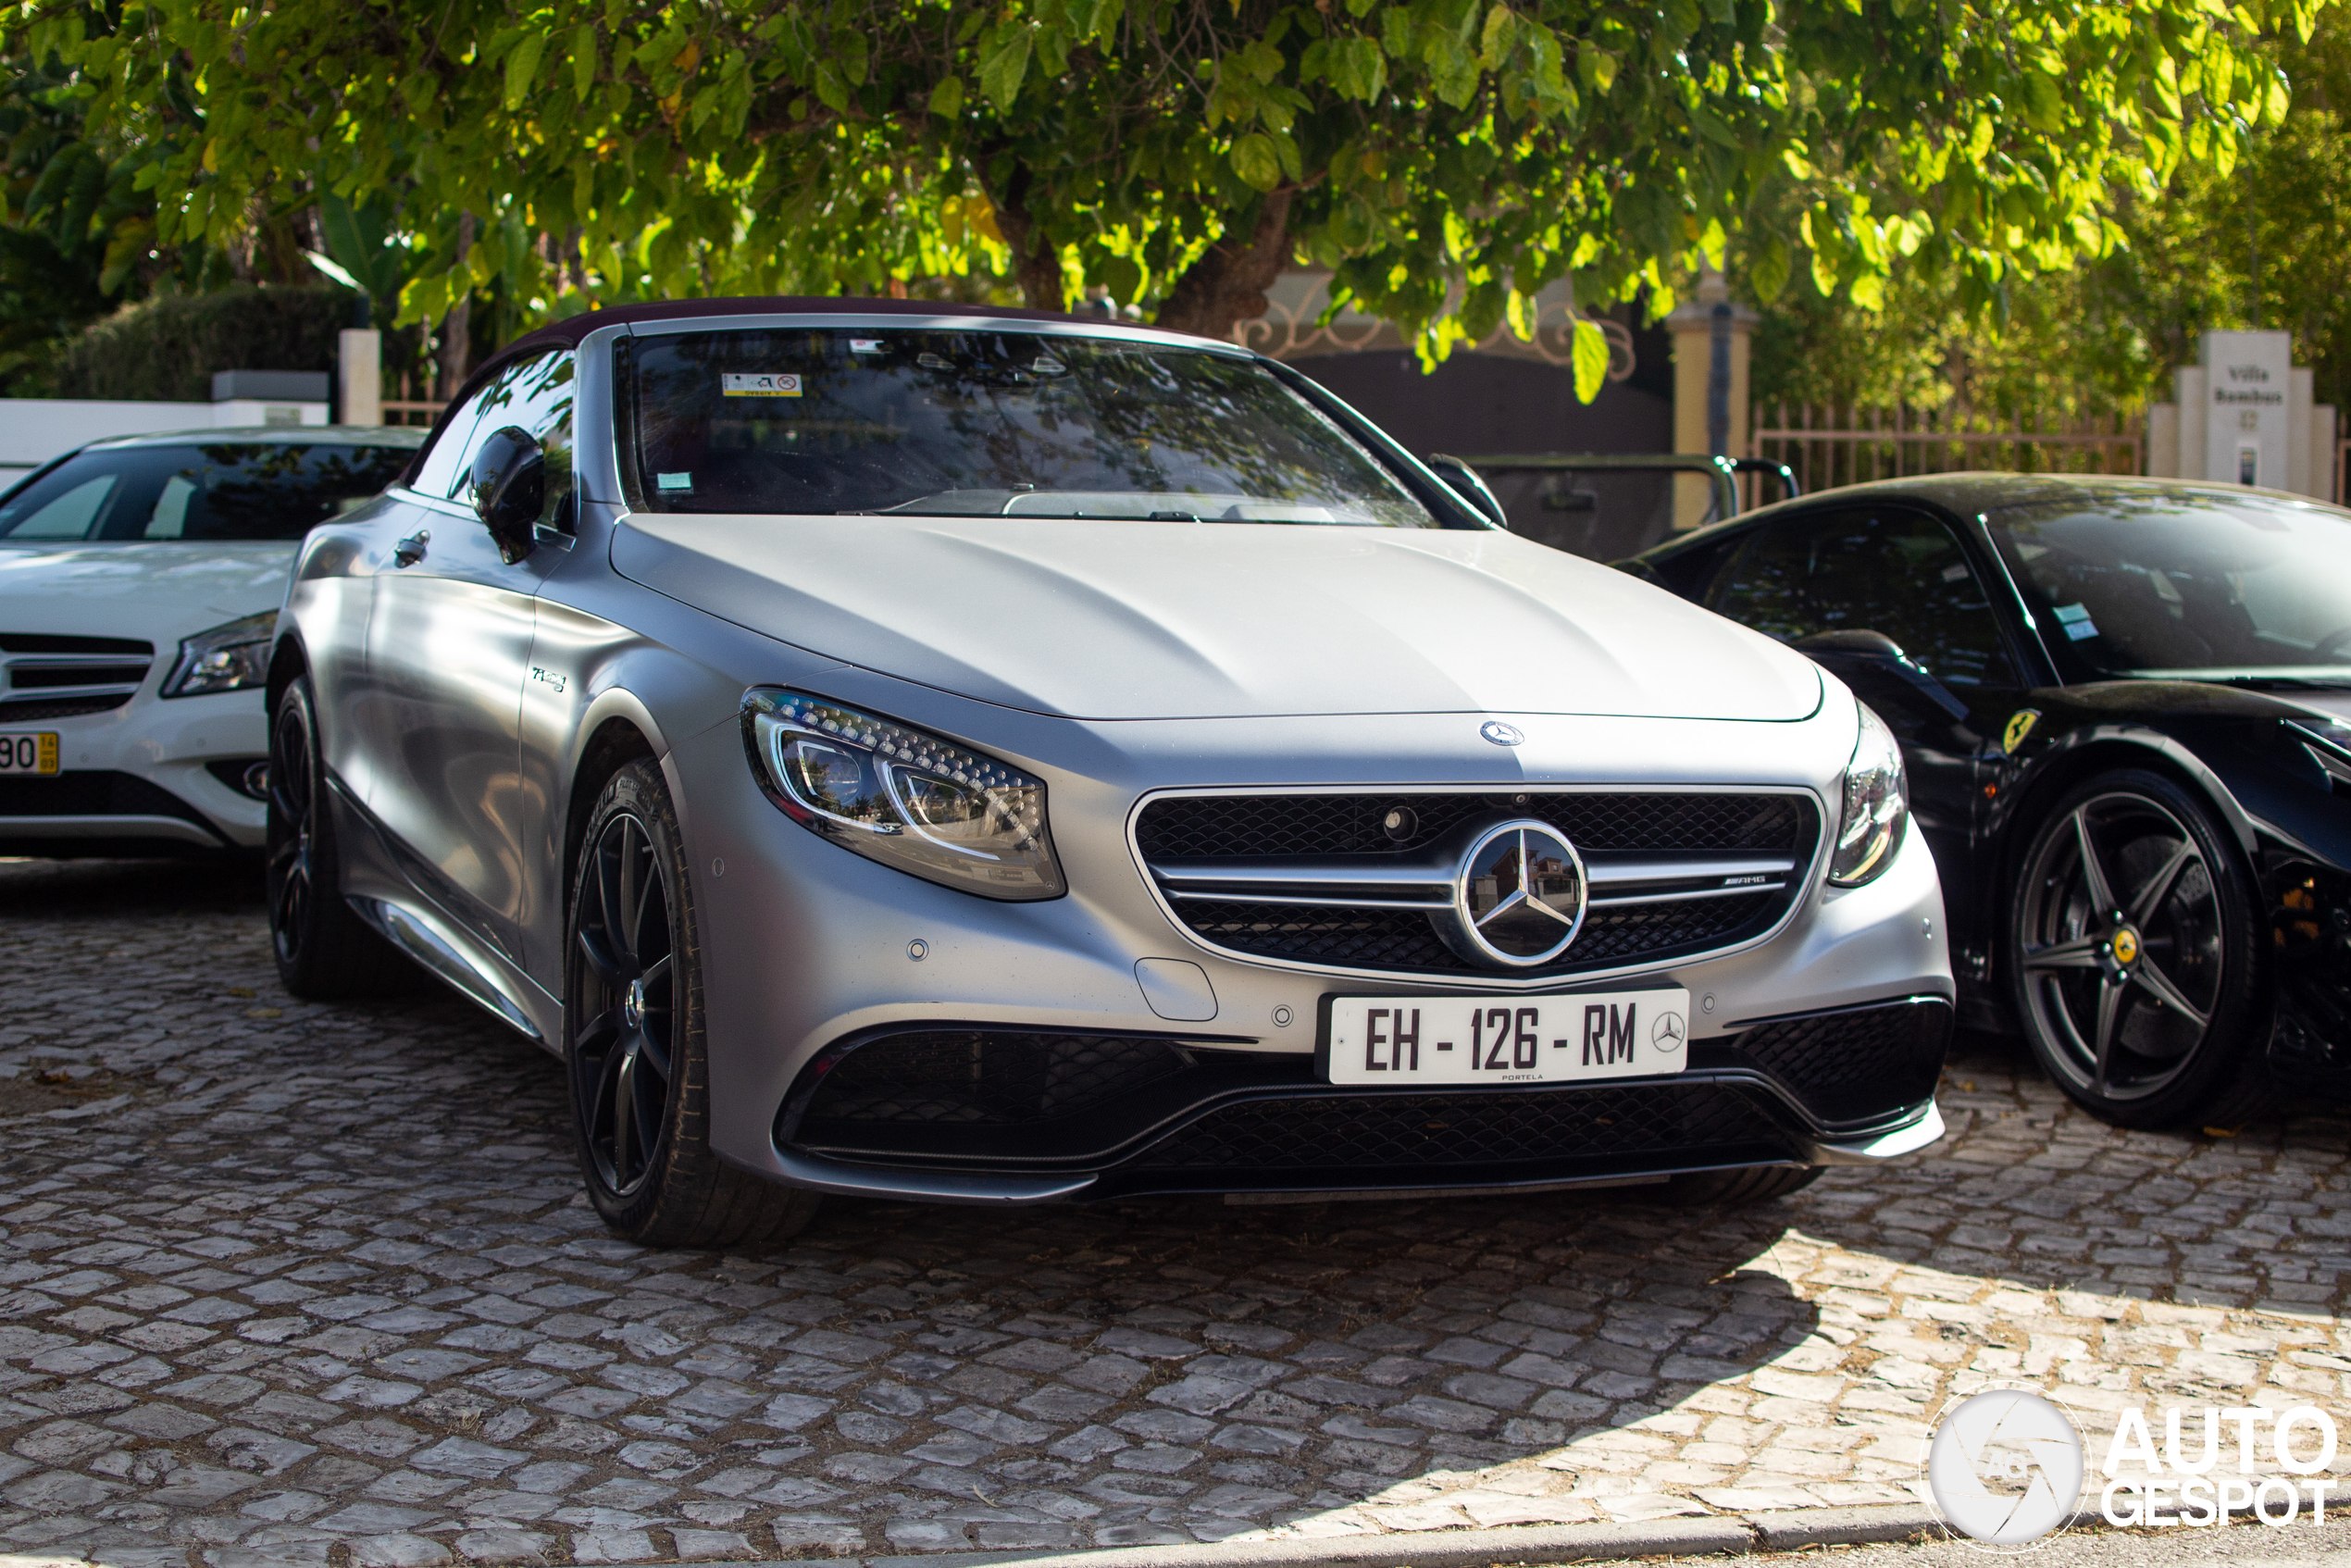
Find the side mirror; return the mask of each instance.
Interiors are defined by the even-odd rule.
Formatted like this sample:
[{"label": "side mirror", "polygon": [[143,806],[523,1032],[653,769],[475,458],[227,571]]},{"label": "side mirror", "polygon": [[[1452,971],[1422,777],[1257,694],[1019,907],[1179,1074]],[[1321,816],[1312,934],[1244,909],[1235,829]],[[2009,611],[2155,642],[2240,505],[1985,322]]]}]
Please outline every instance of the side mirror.
[{"label": "side mirror", "polygon": [[476,511],[507,564],[518,563],[531,553],[544,502],[545,454],[537,440],[520,428],[508,427],[492,433],[479,449],[471,471],[471,488]]},{"label": "side mirror", "polygon": [[1458,457],[1441,454],[1431,454],[1424,461],[1474,509],[1494,523],[1496,527],[1507,529],[1508,521],[1503,507],[1483,479],[1468,463]]},{"label": "side mirror", "polygon": [[1913,661],[1893,639],[1872,628],[1820,632],[1797,641],[1792,646],[1863,691],[1865,697],[1873,690],[1885,694],[1892,681],[1895,692],[1914,693],[1955,721],[1966,718],[1968,707],[1923,666]]}]

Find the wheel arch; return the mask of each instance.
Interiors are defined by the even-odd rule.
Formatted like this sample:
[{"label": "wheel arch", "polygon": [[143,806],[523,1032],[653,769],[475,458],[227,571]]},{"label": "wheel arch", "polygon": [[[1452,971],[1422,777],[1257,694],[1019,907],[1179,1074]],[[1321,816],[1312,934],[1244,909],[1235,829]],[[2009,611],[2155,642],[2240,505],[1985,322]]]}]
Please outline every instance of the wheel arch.
[{"label": "wheel arch", "polygon": [[278,703],[286,689],[308,670],[306,653],[297,631],[288,630],[278,636],[265,680],[265,713],[274,716]]},{"label": "wheel arch", "polygon": [[2049,803],[2088,777],[2116,768],[2137,767],[2169,776],[2198,795],[2213,809],[2244,856],[2247,870],[2258,870],[2259,845],[2255,825],[2221,776],[2177,739],[2141,725],[2089,725],[2055,738],[2003,803],[1995,830],[1999,842],[1996,893],[2007,891],[2024,837]]},{"label": "wheel arch", "polygon": [[625,693],[610,691],[601,694],[580,727],[582,740],[571,773],[565,811],[560,882],[565,917],[568,921],[576,866],[586,830],[599,797],[612,778],[633,761],[659,759],[666,750],[649,714]]}]

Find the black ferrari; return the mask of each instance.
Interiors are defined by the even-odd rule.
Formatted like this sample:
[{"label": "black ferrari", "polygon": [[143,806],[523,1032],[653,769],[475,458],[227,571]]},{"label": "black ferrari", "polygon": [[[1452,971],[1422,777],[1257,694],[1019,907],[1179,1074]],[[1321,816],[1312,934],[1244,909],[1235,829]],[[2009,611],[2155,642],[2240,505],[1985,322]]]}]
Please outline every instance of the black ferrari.
[{"label": "black ferrari", "polygon": [[1959,474],[1859,485],[1762,509],[1652,548],[1623,568],[1811,654],[1869,702],[1903,742],[1912,813],[1941,873],[1964,1022],[2021,1033],[2066,1093],[2099,1117],[2132,1126],[2233,1125],[2280,1095],[2351,1094],[2351,511],[2277,492],[2123,478]]}]

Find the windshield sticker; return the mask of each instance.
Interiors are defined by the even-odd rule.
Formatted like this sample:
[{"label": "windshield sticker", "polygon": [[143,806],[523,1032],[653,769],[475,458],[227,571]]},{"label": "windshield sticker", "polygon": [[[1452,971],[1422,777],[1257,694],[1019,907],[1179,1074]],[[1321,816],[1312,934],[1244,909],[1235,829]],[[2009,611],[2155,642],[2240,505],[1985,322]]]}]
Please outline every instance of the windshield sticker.
[{"label": "windshield sticker", "polygon": [[665,492],[690,492],[693,488],[691,473],[684,472],[663,472],[655,474],[657,491]]},{"label": "windshield sticker", "polygon": [[2054,612],[2069,640],[2081,641],[2099,635],[2085,604],[2078,603],[2058,606]]},{"label": "windshield sticker", "polygon": [[883,340],[874,339],[852,338],[849,342],[852,354],[878,354],[884,351]]},{"label": "windshield sticker", "polygon": [[1970,576],[1970,569],[1963,562],[1946,567],[1940,575],[1943,581],[1954,583],[1965,580]]},{"label": "windshield sticker", "polygon": [[728,397],[799,397],[802,395],[802,376],[795,374],[748,374],[722,373],[722,395]]}]

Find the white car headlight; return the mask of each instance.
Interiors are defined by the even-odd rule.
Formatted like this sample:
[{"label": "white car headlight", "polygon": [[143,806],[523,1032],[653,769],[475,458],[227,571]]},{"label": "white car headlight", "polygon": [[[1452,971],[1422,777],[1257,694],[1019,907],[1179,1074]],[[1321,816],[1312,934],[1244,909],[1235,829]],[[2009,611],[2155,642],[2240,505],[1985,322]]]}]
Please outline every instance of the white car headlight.
[{"label": "white car headlight", "polygon": [[927,880],[999,900],[1040,900],[1060,897],[1067,889],[1050,840],[1043,781],[934,735],[798,692],[767,688],[746,694],[743,710],[743,735],[754,771],[770,800],[802,826],[857,853]]},{"label": "white car headlight", "polygon": [[261,687],[266,683],[271,641],[279,612],[272,609],[221,625],[182,641],[175,666],[159,691],[163,698],[177,698]]},{"label": "white car headlight", "polygon": [[1857,702],[1860,730],[1845,775],[1841,820],[1829,871],[1829,882],[1837,887],[1858,887],[1874,878],[1890,865],[1902,840],[1908,816],[1905,776],[1898,742],[1869,706]]}]

